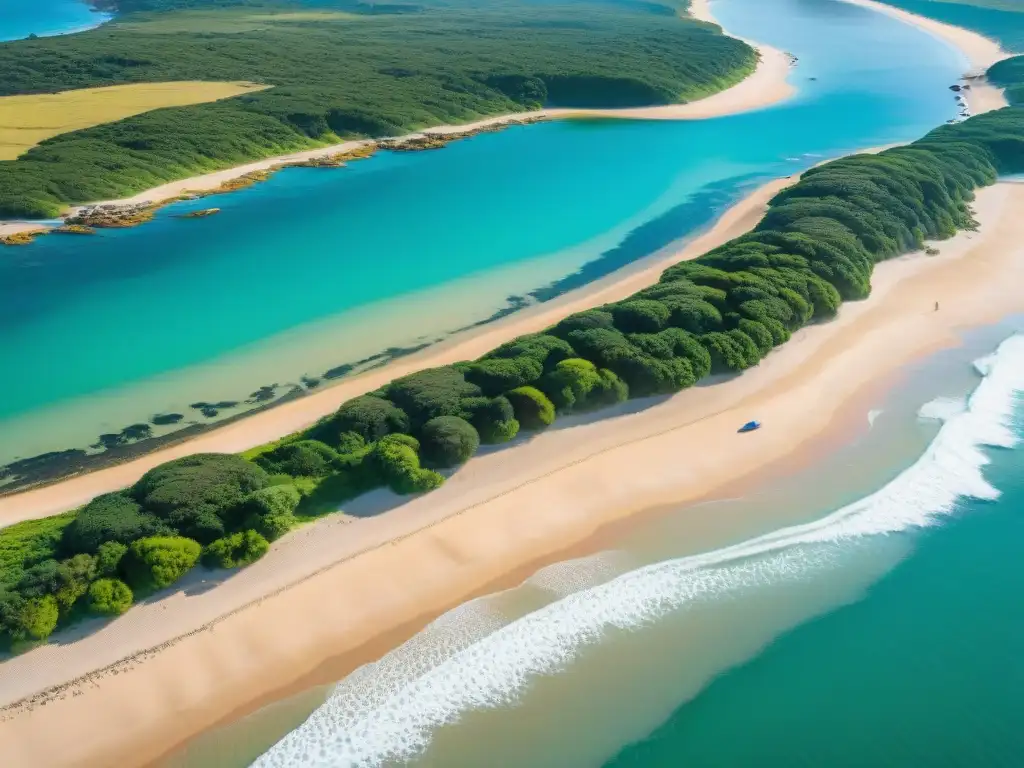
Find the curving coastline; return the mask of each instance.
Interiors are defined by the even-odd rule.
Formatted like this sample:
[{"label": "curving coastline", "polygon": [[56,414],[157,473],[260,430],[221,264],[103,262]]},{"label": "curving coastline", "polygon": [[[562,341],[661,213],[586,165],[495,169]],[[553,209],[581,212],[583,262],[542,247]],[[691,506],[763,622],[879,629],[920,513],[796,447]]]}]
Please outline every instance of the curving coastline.
[{"label": "curving coastline", "polygon": [[[268,173],[288,167],[314,165],[320,167],[335,165],[334,158],[343,155],[356,155],[381,145],[391,149],[396,144],[412,148],[426,137],[435,136],[453,140],[482,132],[547,120],[594,118],[649,120],[701,120],[761,109],[786,100],[796,94],[796,88],[786,81],[793,63],[784,52],[749,40],[743,40],[758,52],[758,64],[753,73],[732,87],[702,99],[688,103],[625,109],[586,109],[554,108],[495,116],[463,124],[434,126],[412,134],[381,140],[351,140],[328,146],[268,158],[232,168],[179,180],[155,187],[128,198],[103,201],[72,207],[65,216],[73,218],[99,207],[114,212],[144,208],[152,210],[188,195],[225,191],[223,187],[236,179],[256,173]],[[54,222],[0,220],[0,240],[23,234],[39,235],[60,223]],[[690,13],[697,20],[718,24],[711,12],[708,0],[693,0]],[[11,244],[23,244],[21,238]]]},{"label": "curving coastline", "polygon": [[921,16],[876,0],[842,0],[848,3],[876,11],[917,27],[959,51],[967,59],[970,68],[965,74],[965,78],[971,81],[972,89],[962,92],[972,114],[978,114],[1000,108],[1007,105],[1002,89],[988,83],[984,76],[988,69],[996,63],[1014,55],[1002,49],[999,43],[973,31]]},{"label": "curving coastline", "polygon": [[[691,392],[638,413],[546,433],[519,447],[476,459],[442,489],[377,518],[356,521],[326,520],[283,541],[267,558],[211,592],[189,597],[184,592],[134,610],[120,621],[119,633],[108,628],[65,647],[49,647],[5,663],[4,700],[41,688],[45,680],[76,682],[5,713],[9,721],[0,724],[0,744],[16,765],[64,765],[74,743],[74,765],[143,763],[224,716],[314,671],[320,661],[387,636],[366,658],[394,643],[392,628],[439,613],[523,566],[550,561],[568,547],[578,546],[602,527],[652,507],[698,499],[774,461],[814,458],[802,449],[811,439],[827,434],[860,392],[912,359],[956,342],[958,330],[1024,308],[1021,298],[985,275],[1024,270],[1024,223],[1011,212],[1024,203],[1023,185],[1002,184],[980,191],[975,209],[982,228],[943,244],[939,257],[907,257],[878,266],[872,299],[844,307],[836,321],[806,329],[755,370],[722,385]],[[721,438],[753,411],[768,422],[788,425],[785,430],[767,430],[740,442]],[[347,588],[386,572],[393,585],[386,595]],[[114,736],[97,724],[113,716],[126,726]],[[168,697],[189,714],[167,720]],[[709,447],[698,456],[686,449],[695,444]],[[688,455],[686,472],[679,471],[678,455]],[[299,636],[287,629],[300,623],[306,630]],[[935,299],[950,310],[932,313]],[[642,471],[622,473],[622,466],[644,467]],[[313,607],[331,603],[330,616]]]},{"label": "curving coastline", "polygon": [[[110,764],[120,755],[130,763],[158,743],[173,743],[170,731],[155,736],[157,726],[167,727],[167,685],[191,703],[189,716],[174,723],[178,737],[203,727],[215,710],[225,711],[226,695],[254,694],[256,683],[272,693],[271,680],[290,681],[316,659],[369,641],[411,616],[412,621],[463,600],[474,583],[480,587],[518,567],[557,556],[558,547],[571,546],[603,523],[626,517],[650,502],[682,500],[715,488],[704,483],[727,482],[767,460],[791,455],[809,436],[825,432],[839,408],[872,380],[911,358],[954,340],[953,329],[983,320],[1018,304],[981,278],[994,270],[1020,268],[1021,229],[1004,213],[1023,202],[1019,188],[1002,185],[979,195],[980,235],[966,235],[944,244],[938,259],[904,259],[878,268],[872,300],[844,310],[838,322],[810,329],[757,370],[725,385],[700,392],[696,403],[667,403],[645,413],[542,436],[527,446],[476,460],[453,482],[450,496],[431,496],[430,507],[417,501],[387,516],[395,521],[366,521],[332,529],[316,526],[335,559],[360,542],[367,547],[289,589],[288,606],[269,589],[270,568],[310,569],[310,530],[303,551],[293,539],[279,549],[281,557],[255,573],[241,587],[257,589],[260,614],[243,609],[207,624],[147,660],[140,657],[91,676],[79,686],[84,696],[66,690],[35,717],[0,726],[0,743],[18,760],[39,755],[25,749],[53,749],[54,764],[60,764],[52,734],[66,727],[77,749],[96,748],[94,764]],[[722,432],[752,408],[772,421],[801,426],[787,437],[758,435],[749,452],[731,453],[737,444],[721,440]],[[309,619],[328,598],[340,616],[325,618],[312,638],[270,637],[262,648],[252,648],[245,640],[266,633],[266,625],[284,626]],[[712,445],[716,435],[735,466],[726,465],[721,452],[702,457],[692,476],[679,477],[655,464],[699,441]],[[368,602],[345,587],[385,569],[390,574],[408,572],[408,583],[395,584],[393,602]],[[153,744],[113,745],[91,732],[104,714],[134,732],[153,735]],[[137,626],[141,633],[158,630],[197,609],[197,601],[182,598]],[[623,488],[603,484],[624,459],[646,469]],[[538,511],[523,525],[523,510],[550,510],[551,500],[564,497],[580,504],[543,521]],[[937,317],[919,308],[948,295],[954,310]],[[964,257],[979,258],[984,269],[964,271]],[[180,680],[186,657],[200,670]],[[487,488],[501,482],[508,490],[486,498]],[[651,474],[675,485],[645,486]],[[426,571],[437,579],[429,584],[420,583]],[[83,640],[86,654],[100,646]],[[666,417],[681,426],[665,430]],[[134,675],[122,674],[145,660]],[[134,712],[115,705],[131,701]],[[581,456],[577,441],[592,452]],[[93,684],[107,694],[86,690]]]}]

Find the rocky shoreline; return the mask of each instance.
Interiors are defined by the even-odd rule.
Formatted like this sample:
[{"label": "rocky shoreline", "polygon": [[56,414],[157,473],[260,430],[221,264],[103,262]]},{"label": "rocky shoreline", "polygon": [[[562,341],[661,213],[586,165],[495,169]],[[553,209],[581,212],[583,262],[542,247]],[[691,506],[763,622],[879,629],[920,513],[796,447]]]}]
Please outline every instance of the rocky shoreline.
[{"label": "rocky shoreline", "polygon": [[[450,143],[485,133],[497,132],[509,127],[547,121],[548,117],[531,115],[494,122],[460,131],[435,128],[398,138],[371,139],[344,151],[329,153],[300,161],[283,162],[268,169],[247,172],[225,182],[213,189],[186,193],[163,201],[128,204],[109,203],[79,206],[64,216],[62,225],[54,226],[41,225],[38,229],[23,231],[0,237],[0,245],[20,246],[30,244],[36,237],[51,233],[74,234],[95,234],[97,229],[114,229],[134,227],[152,220],[159,209],[171,204],[236,191],[266,180],[277,171],[286,168],[344,168],[348,162],[368,158],[380,150],[400,152],[426,151],[444,148]],[[217,207],[182,214],[179,218],[204,218],[220,211]]]}]

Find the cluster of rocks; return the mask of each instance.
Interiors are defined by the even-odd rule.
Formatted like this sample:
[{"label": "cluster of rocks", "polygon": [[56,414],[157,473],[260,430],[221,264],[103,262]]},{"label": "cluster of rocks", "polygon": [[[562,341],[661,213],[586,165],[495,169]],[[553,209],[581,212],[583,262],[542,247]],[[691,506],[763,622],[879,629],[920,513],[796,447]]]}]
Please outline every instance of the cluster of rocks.
[{"label": "cluster of rocks", "polygon": [[959,109],[958,118],[951,119],[946,122],[951,124],[958,122],[971,116],[969,105],[963,93],[971,90],[971,86],[966,83],[962,84],[955,84],[948,87],[954,93],[954,97]]},{"label": "cluster of rocks", "polygon": [[106,204],[82,207],[75,213],[65,218],[65,227],[108,228],[123,228],[136,226],[152,219],[156,206],[149,203],[124,205]]}]

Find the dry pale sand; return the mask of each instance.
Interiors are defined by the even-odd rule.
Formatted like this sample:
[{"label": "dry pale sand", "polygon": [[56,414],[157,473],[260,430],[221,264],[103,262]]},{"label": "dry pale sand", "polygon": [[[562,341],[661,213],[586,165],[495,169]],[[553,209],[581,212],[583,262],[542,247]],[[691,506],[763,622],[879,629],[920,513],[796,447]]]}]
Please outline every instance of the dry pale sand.
[{"label": "dry pale sand", "polygon": [[[746,41],[759,52],[759,63],[754,73],[733,87],[703,99],[684,104],[618,110],[614,109],[603,110],[551,109],[497,116],[464,124],[436,126],[398,139],[403,140],[426,134],[452,135],[500,125],[512,125],[540,120],[592,117],[663,120],[690,120],[705,119],[760,109],[782,101],[792,96],[797,91],[787,80],[791,64],[785,54],[768,46]],[[98,202],[91,204],[125,206],[158,203],[189,193],[216,189],[226,182],[251,172],[267,170],[351,151],[369,145],[370,141],[358,140],[273,157],[228,169],[172,182],[155,187],[128,198]],[[47,230],[49,226],[30,221],[0,221],[0,236],[23,232]],[[705,0],[694,0],[691,14],[700,20],[716,23]]]},{"label": "dry pale sand", "polygon": [[[365,520],[327,519],[281,541],[266,558],[213,590],[194,585],[157,603],[138,606],[116,622],[73,643],[50,645],[4,663],[0,701],[11,702],[61,682],[87,676],[46,700],[7,709],[0,730],[0,750],[9,766],[131,765],[144,763],[231,713],[313,671],[324,660],[364,644],[406,622],[446,608],[525,563],[542,561],[640,510],[701,498],[770,462],[794,455],[812,438],[826,431],[843,406],[861,390],[916,357],[957,341],[957,330],[1024,309],[1024,296],[1014,289],[1024,272],[1024,186],[1005,183],[980,191],[976,205],[981,230],[939,245],[940,256],[912,255],[878,266],[871,299],[844,306],[837,321],[806,329],[755,369],[726,382],[690,390],[634,413],[553,430],[515,447],[475,458],[439,491],[404,504],[380,517]],[[757,416],[766,427],[748,436],[735,435],[737,425]],[[89,672],[126,656],[133,658],[98,674]]]},{"label": "dry pale sand", "polygon": [[966,75],[971,78],[971,90],[964,92],[971,114],[978,114],[1007,106],[1002,90],[984,81],[983,75],[993,64],[1012,55],[1001,48],[998,43],[975,32],[928,18],[873,0],[844,0],[847,2],[865,7],[888,15],[915,26],[944,41],[960,51],[969,60],[970,68]]},{"label": "dry pale sand", "polygon": [[662,271],[672,263],[700,255],[750,229],[762,216],[770,198],[792,180],[783,179],[763,186],[727,212],[708,232],[694,239],[683,248],[670,247],[590,285],[543,304],[528,308],[485,326],[458,334],[443,342],[299,399],[209,432],[194,439],[119,465],[0,499],[0,527],[20,521],[48,516],[79,506],[99,494],[126,487],[152,467],[178,457],[201,452],[237,452],[281,437],[311,424],[354,396],[375,390],[396,377],[428,367],[475,358],[512,338],[548,327],[569,313],[625,297],[657,281]]}]

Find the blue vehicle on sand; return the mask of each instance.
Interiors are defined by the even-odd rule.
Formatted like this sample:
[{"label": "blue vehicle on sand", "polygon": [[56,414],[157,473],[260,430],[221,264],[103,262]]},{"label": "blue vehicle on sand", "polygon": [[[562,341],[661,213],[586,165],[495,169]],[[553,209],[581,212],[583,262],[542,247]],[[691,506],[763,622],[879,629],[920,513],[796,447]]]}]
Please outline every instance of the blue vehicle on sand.
[{"label": "blue vehicle on sand", "polygon": [[750,421],[739,428],[738,433],[745,433],[755,431],[761,427],[761,423],[758,421]]}]

